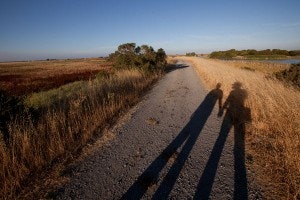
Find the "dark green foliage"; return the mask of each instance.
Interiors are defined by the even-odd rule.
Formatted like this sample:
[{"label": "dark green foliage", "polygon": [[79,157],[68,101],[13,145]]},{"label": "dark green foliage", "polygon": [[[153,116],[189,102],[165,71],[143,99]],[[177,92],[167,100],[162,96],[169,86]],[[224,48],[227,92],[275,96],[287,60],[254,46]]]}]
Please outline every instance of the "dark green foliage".
[{"label": "dark green foliage", "polygon": [[292,64],[289,69],[285,70],[275,73],[275,75],[278,79],[294,85],[299,88],[300,88],[300,63],[296,64]]},{"label": "dark green foliage", "polygon": [[7,122],[8,122],[16,118],[17,114],[24,111],[24,106],[21,99],[17,97],[9,96],[4,92],[5,91],[0,90],[0,138],[2,133],[2,135],[4,140],[7,144],[9,138],[8,131]]},{"label": "dark green foliage", "polygon": [[159,48],[157,51],[156,55],[156,59],[158,67],[161,68],[165,67],[167,65],[167,61],[166,60],[167,56],[164,50],[165,49]]},{"label": "dark green foliage", "polygon": [[20,120],[22,117],[22,121],[26,123],[33,122],[34,122],[39,118],[41,113],[39,111],[32,108],[27,107],[24,103],[24,101],[23,97],[18,97],[9,95],[4,91],[0,89],[0,138],[2,137],[6,145],[7,143],[8,145],[10,137],[8,128],[8,124],[11,122]]},{"label": "dark green foliage", "polygon": [[292,56],[300,56],[300,50],[292,50],[294,51],[289,51],[289,55]]},{"label": "dark green foliage", "polygon": [[230,49],[232,50],[225,51],[221,51],[213,52],[210,54],[210,58],[228,59],[232,59],[233,57],[237,56],[237,53],[235,49]]},{"label": "dark green foliage", "polygon": [[135,68],[143,70],[150,72],[161,70],[165,67],[166,63],[166,56],[167,58],[165,51],[161,48],[157,50],[157,52],[150,46],[146,45],[138,46],[137,47],[135,43],[126,43],[119,46],[117,51],[116,52],[109,55],[109,60],[112,61],[115,69],[128,69]]},{"label": "dark green foliage", "polygon": [[188,52],[187,51],[186,56],[196,56],[198,55],[194,52]]},{"label": "dark green foliage", "polygon": [[272,50],[268,49],[259,51],[252,49],[244,50],[240,50],[240,51],[233,49],[229,49],[231,50],[223,51],[215,51],[210,54],[210,58],[227,59],[232,59],[238,56],[242,56],[246,58],[247,59],[278,59],[285,58],[288,56],[295,56],[300,55],[300,51],[290,51],[278,49],[274,49]]}]

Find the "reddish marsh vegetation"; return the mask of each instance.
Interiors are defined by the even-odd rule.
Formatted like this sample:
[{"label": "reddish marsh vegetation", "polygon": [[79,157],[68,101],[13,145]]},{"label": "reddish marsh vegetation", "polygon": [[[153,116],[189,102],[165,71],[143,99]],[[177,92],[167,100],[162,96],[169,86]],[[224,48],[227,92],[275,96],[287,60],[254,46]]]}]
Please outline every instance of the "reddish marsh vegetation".
[{"label": "reddish marsh vegetation", "polygon": [[88,59],[82,59],[62,60],[40,61],[20,62],[16,62],[0,63],[0,85],[1,89],[7,92],[11,95],[17,96],[29,94],[33,92],[37,92],[54,88],[56,88],[65,84],[76,81],[93,79],[98,72],[103,71],[110,71],[111,67],[111,63],[107,62],[105,59],[95,58]]}]

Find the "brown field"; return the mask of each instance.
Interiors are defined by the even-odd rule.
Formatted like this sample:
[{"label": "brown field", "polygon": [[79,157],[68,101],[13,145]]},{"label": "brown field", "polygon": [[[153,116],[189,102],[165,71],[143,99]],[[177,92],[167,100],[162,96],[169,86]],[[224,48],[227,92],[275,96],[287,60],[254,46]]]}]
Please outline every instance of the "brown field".
[{"label": "brown field", "polygon": [[97,58],[91,58],[87,59],[80,59],[62,60],[40,61],[20,62],[16,62],[0,63],[0,88],[8,93],[8,94],[17,96],[22,95],[26,95],[32,93],[59,87],[68,83],[80,80],[88,80],[95,77],[95,73],[96,74],[101,71],[110,71],[111,67],[111,63],[107,62],[105,59]]},{"label": "brown field", "polygon": [[286,85],[276,79],[271,78],[270,74],[275,71],[286,68],[286,66],[279,66],[274,63],[262,63],[256,64],[255,62],[235,61],[232,62],[209,59],[185,57],[179,57],[174,59],[185,60],[193,65],[206,85],[208,89],[213,89],[218,82],[221,83],[225,100],[231,89],[234,82],[241,82],[244,89],[247,90],[248,98],[245,103],[251,110],[252,122],[247,125],[246,136],[246,155],[248,159],[247,164],[249,168],[255,171],[257,180],[264,188],[267,199],[300,199],[300,134],[300,91]]}]

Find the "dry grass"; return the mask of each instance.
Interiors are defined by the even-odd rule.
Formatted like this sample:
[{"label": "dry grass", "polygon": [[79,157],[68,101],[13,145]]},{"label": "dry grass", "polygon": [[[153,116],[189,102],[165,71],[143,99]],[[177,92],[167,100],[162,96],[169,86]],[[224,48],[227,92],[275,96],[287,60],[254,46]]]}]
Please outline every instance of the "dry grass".
[{"label": "dry grass", "polygon": [[182,57],[176,59],[186,60],[194,66],[209,89],[215,88],[216,83],[221,82],[225,100],[231,90],[233,83],[237,81],[241,82],[248,93],[248,98],[246,102],[247,107],[250,107],[252,115],[252,123],[247,125],[246,145],[247,155],[253,158],[253,162],[248,161],[249,166],[255,170],[257,179],[264,187],[266,191],[267,199],[300,199],[300,133],[300,92],[291,87],[287,87],[277,80],[265,77],[264,69],[269,74],[269,64],[263,67],[264,62],[258,65],[251,63],[255,69],[263,69],[255,71],[245,70],[238,67],[232,67],[232,65],[239,66],[243,66],[245,62],[226,62],[207,59]]},{"label": "dry grass", "polygon": [[20,62],[16,62],[0,63],[0,85],[1,89],[6,91],[13,95],[24,95],[28,94],[32,92],[38,92],[42,90],[46,90],[58,87],[65,84],[76,81],[81,80],[87,80],[91,78],[100,71],[110,71],[111,67],[111,63],[107,62],[105,59],[95,58],[88,59],[80,59],[62,60],[42,61]]},{"label": "dry grass", "polygon": [[170,65],[176,64],[177,60],[175,57],[176,56],[168,56],[167,59],[167,63]]},{"label": "dry grass", "polygon": [[30,119],[17,119],[9,124],[10,142],[6,145],[0,141],[0,199],[8,199],[17,198],[20,189],[46,168],[71,157],[75,153],[81,150],[83,146],[95,136],[100,134],[104,127],[109,126],[114,121],[121,111],[136,103],[141,95],[158,77],[158,75],[146,75],[139,71],[131,70],[127,71],[116,72],[114,75],[104,79],[91,81],[86,82],[86,86],[69,99],[56,107],[49,108],[48,111],[35,122]]},{"label": "dry grass", "polygon": [[221,60],[215,60],[215,62],[221,63],[227,65],[251,71],[256,71],[264,73],[269,75],[279,71],[281,71],[289,68],[289,64],[282,63],[268,62],[259,61],[243,60],[231,60],[227,61]]}]

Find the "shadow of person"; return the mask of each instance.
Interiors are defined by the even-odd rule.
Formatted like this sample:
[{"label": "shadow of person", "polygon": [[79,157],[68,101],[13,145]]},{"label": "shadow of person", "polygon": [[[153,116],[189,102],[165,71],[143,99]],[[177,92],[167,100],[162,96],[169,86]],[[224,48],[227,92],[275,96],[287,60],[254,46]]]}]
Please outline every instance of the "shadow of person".
[{"label": "shadow of person", "polygon": [[[198,107],[191,117],[190,120],[176,137],[161,153],[148,167],[137,179],[133,184],[122,197],[121,199],[141,199],[147,191],[149,187],[158,183],[160,173],[169,161],[171,157],[176,157],[174,162],[168,172],[163,179],[161,183],[153,195],[152,199],[167,199],[190,153],[199,135],[211,113],[217,101],[218,101],[220,106],[222,102],[223,93],[221,89],[220,90],[221,85],[219,83],[216,88],[208,93],[201,104]],[[182,146],[180,153],[178,151],[181,146]]]},{"label": "shadow of person", "polygon": [[250,110],[245,107],[244,103],[247,96],[247,91],[241,88],[242,84],[239,82],[235,82],[232,86],[233,88],[223,106],[223,109],[227,109],[221,127],[219,135],[214,145],[212,152],[204,170],[198,184],[194,199],[208,199],[211,192],[218,165],[226,140],[231,128],[234,127],[234,194],[234,199],[248,199],[247,180],[245,162],[245,146],[244,142],[245,130],[245,122],[250,121]]}]

